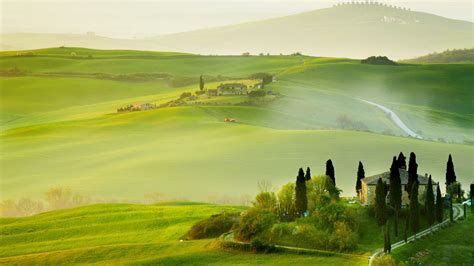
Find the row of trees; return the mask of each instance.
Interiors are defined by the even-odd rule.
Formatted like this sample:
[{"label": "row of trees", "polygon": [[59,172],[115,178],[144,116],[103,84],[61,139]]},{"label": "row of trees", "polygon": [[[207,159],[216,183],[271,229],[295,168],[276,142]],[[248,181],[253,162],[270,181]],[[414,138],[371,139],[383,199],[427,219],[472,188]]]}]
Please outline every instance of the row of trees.
[{"label": "row of trees", "polygon": [[[385,252],[390,252],[390,234],[388,222],[389,213],[393,213],[394,227],[394,234],[398,237],[398,223],[399,213],[402,203],[402,195],[400,173],[399,169],[405,166],[403,153],[400,153],[398,159],[394,155],[390,169],[390,183],[388,186],[380,177],[377,183],[374,208],[377,221],[380,226],[386,225],[384,240],[385,239],[384,247]],[[407,237],[407,232],[410,228],[414,234],[416,240],[416,234],[420,228],[419,184],[417,171],[418,165],[416,162],[416,155],[412,152],[410,156],[408,167],[408,172],[409,178],[407,186],[408,187],[409,203],[408,208],[409,212],[406,218],[405,231],[405,242]],[[443,219],[443,199],[441,196],[439,182],[436,187],[436,199],[434,194],[431,174],[428,179],[424,200],[424,213],[429,226],[432,226],[436,222],[440,223]],[[389,203],[386,202],[388,192]],[[452,162],[451,155],[448,161]],[[452,203],[451,205],[451,214],[452,212]]]}]

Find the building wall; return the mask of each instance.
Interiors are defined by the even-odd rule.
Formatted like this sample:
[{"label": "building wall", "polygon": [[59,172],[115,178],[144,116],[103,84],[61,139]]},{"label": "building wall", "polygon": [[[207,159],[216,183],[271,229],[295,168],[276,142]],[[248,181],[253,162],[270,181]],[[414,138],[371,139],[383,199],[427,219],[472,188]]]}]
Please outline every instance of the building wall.
[{"label": "building wall", "polygon": [[[369,186],[364,183],[362,183],[362,188],[361,193],[359,199],[362,204],[372,205],[375,201],[375,193],[376,185],[369,185]],[[419,203],[424,204],[426,189],[427,185],[419,185],[418,192],[419,198],[418,196]],[[404,206],[408,205],[410,201],[408,197],[408,192],[406,191],[404,186],[402,186],[402,205]],[[433,185],[433,189],[435,198],[436,198],[436,185]]]}]

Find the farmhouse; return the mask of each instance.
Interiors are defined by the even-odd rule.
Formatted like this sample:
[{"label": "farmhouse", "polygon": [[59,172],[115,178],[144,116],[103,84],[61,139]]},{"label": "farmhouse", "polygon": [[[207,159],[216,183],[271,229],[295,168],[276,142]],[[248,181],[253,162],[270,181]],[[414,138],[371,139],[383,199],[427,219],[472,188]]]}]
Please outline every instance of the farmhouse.
[{"label": "farmhouse", "polygon": [[218,90],[216,89],[208,89],[207,92],[208,96],[217,96],[218,94]]},{"label": "farmhouse", "polygon": [[218,95],[242,95],[247,93],[247,87],[245,84],[241,83],[228,83],[226,84],[220,84],[217,89]]},{"label": "farmhouse", "polygon": [[[360,202],[365,205],[370,205],[374,203],[375,197],[375,191],[378,180],[380,178],[390,186],[390,172],[388,171],[383,173],[367,177],[361,180],[362,186],[361,190],[358,193],[358,197]],[[407,189],[408,179],[408,174],[407,170],[403,169],[399,169],[402,188],[402,205],[408,205],[409,201]],[[419,175],[418,176],[419,189],[418,190],[420,203],[423,203],[424,196],[428,182],[428,174],[425,174],[425,176]],[[436,183],[433,182],[433,190],[436,195]],[[387,197],[388,200],[388,194]]]}]

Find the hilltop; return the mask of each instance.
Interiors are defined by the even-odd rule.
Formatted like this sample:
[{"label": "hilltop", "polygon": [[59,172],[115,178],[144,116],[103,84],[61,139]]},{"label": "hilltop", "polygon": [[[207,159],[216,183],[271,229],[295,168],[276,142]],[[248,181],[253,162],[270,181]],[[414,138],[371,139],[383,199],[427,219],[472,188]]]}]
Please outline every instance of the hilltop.
[{"label": "hilltop", "polygon": [[403,62],[412,63],[461,63],[474,62],[474,48],[469,49],[461,49],[447,50],[440,53],[434,53],[427,55],[419,57],[413,59],[403,60]]},{"label": "hilltop", "polygon": [[436,51],[452,48],[472,47],[474,43],[471,37],[473,22],[450,19],[434,15],[376,3],[356,3],[339,5],[332,7],[294,15],[259,21],[160,36],[152,38],[128,40],[76,34],[2,34],[2,49],[27,49],[65,45],[107,49],[136,49],[186,52],[204,54],[240,54],[247,52],[254,54],[264,53],[279,54],[290,54],[296,52],[317,56],[335,56],[357,58],[364,58],[374,55],[383,55],[395,59],[411,58]]}]

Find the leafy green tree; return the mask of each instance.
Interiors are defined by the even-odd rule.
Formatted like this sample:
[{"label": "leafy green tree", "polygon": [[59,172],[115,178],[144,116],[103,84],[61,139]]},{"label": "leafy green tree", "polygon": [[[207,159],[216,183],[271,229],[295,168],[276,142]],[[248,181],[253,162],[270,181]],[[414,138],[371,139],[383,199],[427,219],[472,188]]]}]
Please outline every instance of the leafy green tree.
[{"label": "leafy green tree", "polygon": [[305,174],[302,168],[300,168],[298,174],[296,182],[295,191],[295,203],[297,214],[302,217],[307,210],[307,202],[308,204],[307,197],[307,196]]},{"label": "leafy green tree", "polygon": [[400,152],[397,160],[398,164],[398,167],[402,169],[405,169],[406,171],[407,167],[406,162],[406,158],[402,152]]},{"label": "leafy green tree", "polygon": [[418,192],[418,182],[417,180],[413,183],[412,187],[410,199],[410,219],[412,231],[413,231],[415,235],[415,240],[416,238],[416,233],[418,232],[419,228],[419,213]]},{"label": "leafy green tree", "polygon": [[436,219],[438,223],[441,223],[443,220],[443,200],[441,194],[439,183],[437,185],[436,202]]},{"label": "leafy green tree", "polygon": [[308,181],[311,179],[311,171],[309,167],[307,167],[305,176],[305,180]]},{"label": "leafy green tree", "polygon": [[335,185],[336,185],[335,174],[335,172],[333,164],[331,159],[329,159],[326,163],[326,175],[330,177],[334,184]]},{"label": "leafy green tree", "polygon": [[288,183],[282,187],[278,193],[278,215],[281,221],[290,221],[294,220],[295,216],[296,209],[295,204],[295,184],[293,183]]},{"label": "leafy green tree", "polygon": [[436,215],[435,207],[433,187],[431,175],[429,177],[426,193],[425,200],[425,210],[426,216],[429,226],[433,225],[435,221],[435,213]]},{"label": "leafy green tree", "polygon": [[204,89],[205,83],[202,75],[200,75],[200,81],[199,86],[201,91],[205,90]]},{"label": "leafy green tree", "polygon": [[411,152],[410,155],[409,159],[408,172],[408,176],[407,191],[409,195],[410,198],[413,184],[416,182],[418,182],[418,175],[417,173],[418,165],[416,161],[416,157],[415,153]]},{"label": "leafy green tree", "polygon": [[277,199],[274,192],[260,192],[256,197],[254,202],[252,202],[253,206],[257,208],[264,209],[268,209],[273,212],[276,212],[277,206]]},{"label": "leafy green tree", "polygon": [[358,169],[357,173],[356,190],[357,195],[359,194],[361,189],[362,189],[362,185],[361,180],[365,178],[365,171],[363,167],[363,165],[361,161],[359,161]]},{"label": "leafy green tree", "polygon": [[385,189],[385,184],[380,177],[377,182],[376,189],[375,204],[374,209],[375,207],[375,216],[377,220],[379,226],[385,225],[387,217],[386,210],[385,193],[386,187]]},{"label": "leafy green tree", "polygon": [[447,187],[453,183],[456,182],[456,176],[454,168],[454,164],[453,163],[451,154],[449,154],[448,161],[447,160],[446,175],[446,185]]}]

